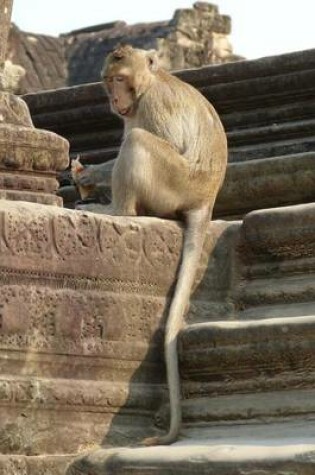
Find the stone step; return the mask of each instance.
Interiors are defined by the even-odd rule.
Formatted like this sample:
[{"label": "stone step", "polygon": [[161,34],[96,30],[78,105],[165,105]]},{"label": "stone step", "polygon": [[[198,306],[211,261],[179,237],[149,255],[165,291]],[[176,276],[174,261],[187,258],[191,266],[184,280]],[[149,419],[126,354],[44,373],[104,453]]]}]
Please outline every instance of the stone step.
[{"label": "stone step", "polygon": [[315,69],[303,71],[295,72],[288,74],[283,74],[279,71],[279,75],[261,77],[257,77],[250,79],[213,85],[209,81],[209,85],[198,88],[206,98],[212,102],[221,114],[229,113],[239,109],[252,109],[263,104],[273,106],[277,104],[281,105],[296,100],[297,88],[297,83],[299,86],[299,99],[311,95],[314,85]]},{"label": "stone step", "polygon": [[273,124],[289,123],[291,121],[300,121],[305,120],[310,117],[313,118],[314,114],[315,100],[308,97],[294,100],[296,101],[280,105],[272,106],[262,103],[256,109],[242,110],[238,109],[229,113],[224,114],[224,123],[227,130],[235,130],[250,129],[259,126],[269,126]]},{"label": "stone step", "polygon": [[313,475],[315,471],[315,428],[314,421],[306,421],[296,422],[296,421],[278,424],[269,424],[235,425],[231,427],[214,427],[204,430],[199,428],[185,432],[183,440],[167,447],[101,449],[80,457],[68,468],[67,475],[104,475],[109,473],[113,475],[136,474],[154,475],[158,473],[164,475],[182,474],[217,475]]},{"label": "stone step", "polygon": [[252,210],[312,201],[314,200],[315,160],[315,152],[303,153],[255,160],[243,161],[229,163],[225,180],[215,206],[215,212],[217,216],[240,216]]},{"label": "stone step", "polygon": [[[189,425],[210,426],[217,424],[234,424],[239,422],[275,420],[285,418],[315,417],[315,363],[314,359],[315,329],[315,316],[290,317],[243,321],[223,321],[190,325],[182,331],[179,344],[183,399],[182,403],[184,423]],[[169,403],[162,405],[155,417],[156,424],[160,427],[166,428],[169,420]]]},{"label": "stone step", "polygon": [[86,151],[100,150],[104,148],[105,144],[110,144],[110,148],[119,148],[122,141],[122,128],[107,128],[103,126],[101,129],[97,128],[92,131],[87,129],[85,132],[80,131],[79,133],[75,131],[69,135],[69,141],[73,144],[72,149],[72,153],[80,152],[80,154]]},{"label": "stone step", "polygon": [[[315,273],[308,273],[310,274],[283,276],[281,279],[277,278],[256,278],[255,280],[249,281],[242,288],[240,295],[240,301],[243,309],[247,312],[246,317],[255,318],[256,307],[263,306],[272,306],[274,311],[279,304],[279,318],[283,310],[283,306],[286,301],[289,308],[290,315],[314,315],[315,311]],[[309,305],[308,311],[304,304]],[[249,312],[250,307],[255,309]],[[263,316],[261,311],[259,316]]]},{"label": "stone step", "polygon": [[[290,295],[287,288],[283,295],[288,298],[287,303],[277,303],[273,304],[269,303],[264,305],[260,304],[249,306],[242,310],[242,319],[249,319],[278,318],[284,315],[291,318],[296,317],[301,315],[306,316],[310,316],[314,315],[315,304],[315,300],[306,302],[290,302]],[[264,298],[269,297],[266,294],[261,297]],[[281,298],[281,292],[277,295]],[[297,297],[293,293],[292,298]],[[307,291],[305,294],[305,298],[307,298]]]},{"label": "stone step", "polygon": [[[250,424],[291,421],[294,420],[297,422],[305,418],[315,419],[315,388],[289,390],[285,389],[277,391],[264,391],[261,386],[257,391],[258,385],[258,380],[256,380],[256,388],[257,392],[247,393],[243,392],[216,396],[187,399],[182,401],[183,423],[184,431],[190,429],[197,428],[198,430],[220,426],[224,427],[228,425],[233,427],[237,424]],[[160,409],[155,418],[156,428],[167,430],[169,419],[169,406],[165,405]],[[188,392],[186,388],[193,390],[193,385],[188,386],[184,384],[184,391]],[[227,376],[225,383],[228,392],[230,383]]]},{"label": "stone step", "polygon": [[[300,261],[304,263],[304,271],[309,271],[308,259],[311,263],[314,256],[315,248],[314,232],[315,230],[315,203],[309,203],[300,205],[256,211],[248,214],[243,221],[242,231],[244,247],[241,254],[241,258],[248,267],[248,278],[255,278],[258,272],[260,276],[273,277],[285,274],[285,267]],[[267,262],[273,264],[273,269],[264,266]],[[257,265],[261,266],[257,272]],[[303,266],[302,264],[299,274],[302,270]]]},{"label": "stone step", "polygon": [[[256,389],[268,391],[268,386],[274,390],[292,389],[296,386],[306,389],[309,384],[308,378],[313,373],[312,382],[314,382],[315,361],[313,357],[315,337],[315,314],[314,316],[288,317],[240,321],[210,322],[191,325],[182,331],[180,338],[180,362],[182,379],[187,386],[185,394],[186,398],[205,396],[213,397],[218,394],[237,392],[250,392],[249,381],[256,382]],[[259,382],[263,382],[266,377],[268,381],[266,390],[266,381],[261,387]]]},{"label": "stone step", "polygon": [[[315,126],[314,119],[286,122],[279,121],[275,124],[272,118],[269,118],[271,125],[265,125],[253,126],[234,130],[233,127],[227,131],[228,140],[230,148],[229,162],[251,160],[255,158],[266,158],[270,156],[279,156],[285,154],[310,151],[314,150],[312,137],[314,136]],[[71,154],[99,151],[103,149],[107,150],[106,143],[109,150],[119,148],[122,138],[122,129],[106,127],[106,129],[102,123],[102,127],[96,127],[91,130],[75,130],[66,136],[72,145]]]},{"label": "stone step", "polygon": [[289,139],[310,136],[314,135],[315,129],[315,120],[312,119],[305,120],[293,121],[281,123],[271,123],[266,125],[262,125],[244,129],[245,128],[233,130],[228,133],[228,139],[231,147],[239,145],[249,145],[264,142],[272,142],[289,138]]},{"label": "stone step", "polygon": [[[241,125],[249,130],[258,123],[267,125],[291,121],[312,119],[314,115],[310,102],[314,96],[315,55],[313,50],[300,53],[258,60],[204,68],[200,70],[180,71],[178,75],[199,89],[215,104],[229,133]],[[94,147],[114,146],[112,141],[116,142],[122,131],[122,123],[111,113],[106,95],[100,83],[95,83],[58,90],[26,95],[25,99],[29,106],[36,125],[60,133],[70,140],[72,149],[79,149],[83,143],[82,150],[86,149],[86,140],[91,144],[95,140]],[[296,64],[296,69],[291,65]]]},{"label": "stone step", "polygon": [[[234,147],[243,143],[247,144],[256,143],[259,138],[263,141],[279,140],[284,136],[293,139],[297,134],[305,140],[312,132],[313,108],[309,111],[310,101],[308,97],[300,99],[301,105],[299,109],[295,102],[290,102],[289,98],[277,100],[275,104],[267,104],[265,100],[258,99],[253,95],[257,103],[245,108],[240,104],[231,106],[225,113],[219,111],[228,134],[230,146]],[[71,152],[90,150],[97,150],[107,147],[117,146],[121,142],[122,132],[122,125],[115,116],[110,113],[106,97],[100,97],[100,103],[96,105],[93,97],[90,104],[82,106],[69,106],[57,111],[50,111],[34,113],[34,120],[37,125],[61,134],[67,137],[71,144]],[[89,91],[98,98],[98,89]],[[71,88],[67,90],[70,102]],[[54,91],[53,97],[58,96],[58,91]],[[225,89],[223,94],[230,96]],[[214,99],[210,93],[209,100]],[[245,154],[242,159],[247,160]],[[235,113],[235,109],[241,113]]]},{"label": "stone step", "polygon": [[271,141],[262,141],[261,143],[236,147],[231,147],[229,151],[229,162],[238,162],[282,156],[293,154],[305,153],[314,151],[315,147],[315,141],[314,137],[305,137],[296,139],[293,137],[287,140],[281,140],[273,142]]},{"label": "stone step", "polygon": [[259,77],[284,75],[289,73],[315,69],[315,58],[314,49],[261,58],[255,60],[235,62],[219,65],[193,69],[184,70],[178,73],[182,79],[193,84],[194,86],[199,88],[205,85],[212,84],[233,83],[236,81],[246,80]]},{"label": "stone step", "polygon": [[73,455],[58,455],[54,456],[46,455],[36,456],[14,455],[0,455],[0,475],[64,475],[66,469],[75,456]]},{"label": "stone step", "polygon": [[[227,395],[223,395],[205,398],[195,398],[183,401],[183,417],[185,424],[192,426],[212,426],[218,424],[222,425],[258,421],[263,422],[272,421],[284,418],[296,419],[300,419],[304,417],[311,417],[315,419],[315,389],[297,390],[290,390],[249,393],[242,393]],[[162,427],[162,419],[160,416],[160,426]],[[226,384],[229,385],[228,379]]]}]

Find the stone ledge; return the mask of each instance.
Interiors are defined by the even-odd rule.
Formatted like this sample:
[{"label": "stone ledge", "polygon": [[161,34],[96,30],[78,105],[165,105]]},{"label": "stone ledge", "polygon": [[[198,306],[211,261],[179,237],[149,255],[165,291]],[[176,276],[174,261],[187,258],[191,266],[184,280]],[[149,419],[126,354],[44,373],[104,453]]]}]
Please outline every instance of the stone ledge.
[{"label": "stone ledge", "polygon": [[242,426],[236,425],[231,428],[213,428],[204,432],[198,428],[193,432],[187,433],[188,439],[176,443],[169,447],[135,448],[114,449],[110,450],[101,449],[76,459],[67,470],[66,475],[72,475],[139,474],[152,475],[158,473],[165,475],[181,474],[194,475],[272,475],[289,473],[293,475],[313,475],[315,468],[315,435],[313,423],[306,422],[300,423],[294,423],[265,426],[261,425]]},{"label": "stone ledge", "polygon": [[[30,278],[51,278],[54,282],[57,276],[66,284],[70,284],[73,276],[79,284],[81,278],[86,280],[79,288],[90,290],[101,288],[114,291],[121,287],[128,293],[134,293],[141,290],[142,294],[164,297],[171,289],[180,257],[182,238],[182,230],[177,222],[155,218],[140,217],[136,218],[110,216],[43,206],[30,203],[0,201],[0,240],[1,266],[3,271],[10,270],[11,276],[14,270],[22,276],[27,272]],[[211,250],[224,232],[227,226],[225,222],[212,222],[209,226],[208,238],[205,244],[205,249]],[[206,267],[208,256],[205,251],[200,265],[199,280]]]},{"label": "stone ledge", "polygon": [[[164,296],[172,284],[179,258],[181,245],[181,231],[177,223],[161,220],[150,218],[127,218],[102,216],[89,213],[65,210],[54,207],[45,207],[29,203],[0,201],[0,212],[2,227],[0,235],[1,267],[19,271],[38,272],[43,276],[57,275],[65,281],[72,276],[92,279],[91,284],[86,283],[87,287],[93,289],[93,279],[101,279],[104,285],[117,282],[122,282],[127,292],[138,289],[145,293]],[[165,273],[166,265],[171,272]]]},{"label": "stone ledge", "polygon": [[48,475],[64,475],[66,467],[74,457],[70,455],[46,456],[29,456],[7,455],[0,455],[0,475],[41,475],[39,474]]}]

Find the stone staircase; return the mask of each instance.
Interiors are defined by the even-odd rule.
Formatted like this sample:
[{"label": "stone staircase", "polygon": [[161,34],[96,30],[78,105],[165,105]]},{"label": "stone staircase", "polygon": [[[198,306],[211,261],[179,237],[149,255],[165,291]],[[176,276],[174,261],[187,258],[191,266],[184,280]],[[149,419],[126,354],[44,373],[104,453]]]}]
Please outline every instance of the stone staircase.
[{"label": "stone staircase", "polygon": [[[197,312],[199,322],[195,322],[194,312],[189,315],[189,322],[182,332],[180,340],[180,362],[183,390],[183,427],[180,440],[170,447],[101,449],[79,458],[70,467],[66,475],[91,474],[155,474],[278,475],[310,475],[315,473],[315,267],[315,204],[309,204],[253,212],[247,215],[242,222],[231,222],[218,239],[201,286],[194,295],[193,304],[201,306],[205,282],[213,304],[203,307],[204,312]],[[155,416],[159,430],[165,430],[168,419],[168,405],[164,404]],[[222,308],[223,302],[230,305],[229,316],[216,314],[217,309]],[[215,259],[217,270],[222,269],[221,280],[210,271]],[[211,289],[211,279],[217,280],[216,290]],[[212,226],[222,226],[218,221]]]},{"label": "stone staircase", "polygon": [[[215,221],[210,225],[190,312],[180,338],[180,364],[182,377],[184,422],[180,440],[170,447],[134,448],[142,438],[164,430],[168,420],[167,398],[161,365],[163,312],[165,297],[171,287],[179,255],[181,232],[176,223],[147,218],[137,219],[103,217],[38,205],[4,202],[0,205],[1,299],[1,341],[0,416],[2,423],[0,434],[0,475],[62,475],[70,462],[69,474],[100,475],[134,473],[244,475],[312,475],[315,469],[315,447],[314,358],[315,320],[314,258],[315,204],[309,204],[251,212],[241,221]],[[76,453],[86,452],[72,463]],[[104,448],[91,452],[100,442]]]},{"label": "stone staircase", "polygon": [[[226,183],[216,207],[216,216],[228,220],[211,222],[186,325],[180,337],[180,364],[182,380],[184,422],[180,440],[170,447],[134,448],[140,439],[165,430],[169,418],[162,357],[162,340],[166,297],[172,288],[181,246],[181,230],[176,223],[161,220],[111,218],[30,204],[0,204],[0,318],[0,363],[1,367],[0,388],[0,475],[62,475],[77,453],[85,452],[70,465],[67,475],[144,474],[271,475],[313,475],[315,471],[315,406],[314,402],[315,348],[315,184],[314,104],[315,50],[278,57],[187,71],[178,73],[211,98],[221,114],[229,135],[230,161]],[[70,140],[73,156],[79,151],[87,162],[101,162],[115,156],[120,136],[119,121],[111,117],[100,85],[96,84],[26,96],[36,125],[58,132]],[[104,448],[92,451],[98,443]]]}]

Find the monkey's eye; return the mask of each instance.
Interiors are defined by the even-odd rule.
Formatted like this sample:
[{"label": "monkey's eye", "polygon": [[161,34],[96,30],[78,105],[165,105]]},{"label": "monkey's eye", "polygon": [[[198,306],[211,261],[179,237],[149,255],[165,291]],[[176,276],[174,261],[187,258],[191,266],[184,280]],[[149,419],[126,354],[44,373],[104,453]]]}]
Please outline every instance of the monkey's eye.
[{"label": "monkey's eye", "polygon": [[118,82],[122,82],[126,79],[122,76],[118,76],[114,78],[116,79],[115,80]]}]

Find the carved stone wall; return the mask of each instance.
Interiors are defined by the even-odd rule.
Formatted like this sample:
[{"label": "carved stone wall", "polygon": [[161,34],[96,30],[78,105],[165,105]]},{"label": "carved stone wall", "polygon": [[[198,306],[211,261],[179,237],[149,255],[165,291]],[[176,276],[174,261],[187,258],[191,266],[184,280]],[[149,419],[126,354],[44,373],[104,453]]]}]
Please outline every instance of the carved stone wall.
[{"label": "carved stone wall", "polygon": [[[145,436],[164,394],[163,326],[166,298],[172,286],[181,248],[181,230],[177,224],[156,219],[111,218],[31,204],[0,201],[0,353],[1,367],[0,390],[0,449],[2,454],[35,456],[41,454],[72,454],[106,440],[106,444],[125,444]],[[227,226],[223,223],[213,227],[206,244],[207,252],[214,247]],[[199,281],[206,267],[206,252],[199,271]],[[197,306],[206,308],[200,297]]]},{"label": "carved stone wall", "polygon": [[[161,381],[162,367],[160,356],[155,348],[162,338],[159,334],[166,293],[172,282],[172,273],[164,274],[165,265],[175,268],[180,244],[177,226],[166,229],[155,221],[143,226],[131,220],[108,220],[82,214],[22,204],[0,203],[1,215],[1,277],[0,344],[3,361],[2,372],[2,428],[0,436],[2,452],[32,455],[42,453],[71,453],[104,437],[108,424],[121,406],[127,403],[126,416],[138,406],[140,397],[144,405],[139,414],[146,419],[152,409],[153,400],[159,401],[159,391],[153,389]],[[135,394],[130,395],[128,382],[136,371],[138,375]],[[171,259],[165,251],[168,244],[174,249]],[[133,430],[139,429],[135,423]]]}]

